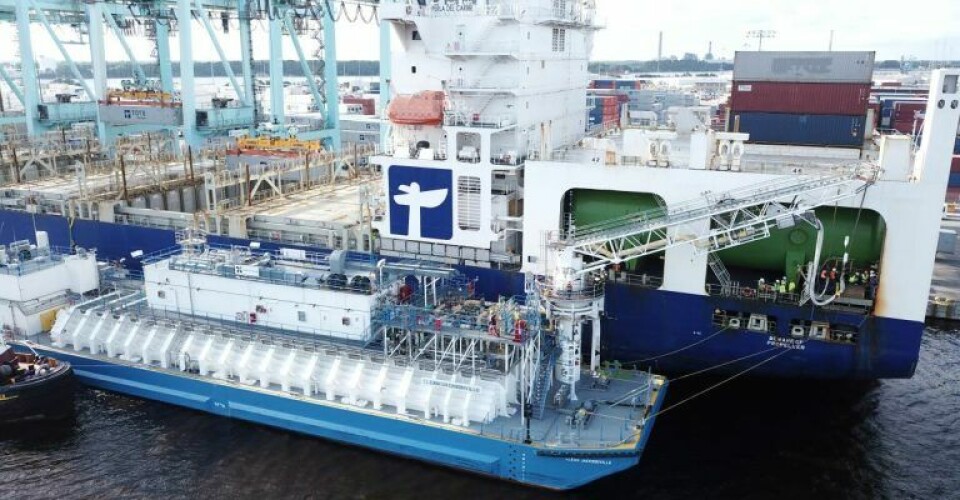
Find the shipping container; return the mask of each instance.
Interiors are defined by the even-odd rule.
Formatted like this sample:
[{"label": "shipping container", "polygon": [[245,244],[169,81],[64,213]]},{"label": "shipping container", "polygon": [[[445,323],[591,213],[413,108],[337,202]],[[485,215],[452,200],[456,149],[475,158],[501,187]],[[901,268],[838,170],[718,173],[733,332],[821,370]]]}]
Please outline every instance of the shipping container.
[{"label": "shipping container", "polygon": [[960,173],[951,173],[949,177],[949,180],[948,187],[955,188],[960,187]]},{"label": "shipping container", "polygon": [[750,143],[793,145],[859,147],[864,143],[865,116],[825,115],[809,115],[743,112],[731,113],[729,126],[733,127],[739,119],[739,132],[750,133]]},{"label": "shipping container", "polygon": [[911,119],[909,120],[891,121],[890,129],[905,134],[913,134],[920,131],[922,127],[923,121],[916,121]]},{"label": "shipping container", "polygon": [[870,94],[870,84],[757,82],[735,81],[731,95],[731,109],[735,111],[804,114],[865,115],[868,106]]},{"label": "shipping container", "polygon": [[366,115],[372,115],[376,114],[376,104],[374,98],[365,98],[353,96],[344,96],[342,100],[343,104],[354,104],[359,105],[363,108],[361,114]]},{"label": "shipping container", "polygon": [[183,124],[182,111],[181,107],[169,107],[114,104],[100,104],[99,108],[100,118],[104,123],[111,125],[151,125],[174,126]]},{"label": "shipping container", "polygon": [[960,173],[960,156],[955,156],[952,158],[951,169],[951,173]]},{"label": "shipping container", "polygon": [[819,82],[817,83],[871,83],[874,69],[875,52],[768,52],[738,51],[735,56],[733,80],[738,81]]},{"label": "shipping container", "polygon": [[616,84],[614,80],[599,79],[597,80],[593,80],[593,86],[590,88],[601,89],[615,89],[615,84]]},{"label": "shipping container", "polygon": [[894,105],[893,116],[893,121],[912,121],[925,113],[926,107],[926,102],[898,102]]}]

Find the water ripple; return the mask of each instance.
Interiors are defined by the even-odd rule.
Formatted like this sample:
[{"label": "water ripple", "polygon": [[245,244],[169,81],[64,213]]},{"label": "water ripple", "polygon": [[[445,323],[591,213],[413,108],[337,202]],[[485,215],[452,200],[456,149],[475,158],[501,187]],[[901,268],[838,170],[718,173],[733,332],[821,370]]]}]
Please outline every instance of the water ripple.
[{"label": "water ripple", "polygon": [[[660,419],[640,467],[562,497],[592,499],[602,496],[665,498],[892,498],[960,498],[960,333],[929,330],[924,337],[918,371],[914,378],[857,384],[750,380],[740,381],[695,401]],[[79,395],[76,418],[66,423],[0,430],[0,491],[19,490],[18,499],[65,498],[319,498],[377,499],[382,498],[541,498],[555,495],[302,436],[85,388]],[[678,400],[703,388],[711,381],[688,380],[674,385],[669,398]]]}]

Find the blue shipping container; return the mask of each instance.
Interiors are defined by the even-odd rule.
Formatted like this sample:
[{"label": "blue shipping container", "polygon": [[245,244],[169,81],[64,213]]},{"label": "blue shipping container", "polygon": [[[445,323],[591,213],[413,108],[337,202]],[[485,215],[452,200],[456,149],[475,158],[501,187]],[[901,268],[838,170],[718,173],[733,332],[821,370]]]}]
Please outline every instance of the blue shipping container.
[{"label": "blue shipping container", "polygon": [[948,187],[960,187],[960,173],[951,173],[949,177],[949,180]]},{"label": "blue shipping container", "polygon": [[817,115],[805,115],[751,112],[741,112],[733,115],[729,123],[731,128],[739,117],[739,132],[750,133],[750,142],[755,143],[793,145],[861,147],[864,141],[865,116]]}]

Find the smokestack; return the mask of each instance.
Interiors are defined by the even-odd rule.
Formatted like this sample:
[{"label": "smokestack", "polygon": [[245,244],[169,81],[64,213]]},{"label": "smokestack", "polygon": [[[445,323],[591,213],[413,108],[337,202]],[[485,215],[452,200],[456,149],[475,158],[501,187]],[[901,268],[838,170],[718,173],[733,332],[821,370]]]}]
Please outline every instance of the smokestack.
[{"label": "smokestack", "polygon": [[657,66],[657,72],[661,71],[660,70],[660,63],[662,60],[663,38],[663,33],[661,30],[659,33],[658,45]]}]

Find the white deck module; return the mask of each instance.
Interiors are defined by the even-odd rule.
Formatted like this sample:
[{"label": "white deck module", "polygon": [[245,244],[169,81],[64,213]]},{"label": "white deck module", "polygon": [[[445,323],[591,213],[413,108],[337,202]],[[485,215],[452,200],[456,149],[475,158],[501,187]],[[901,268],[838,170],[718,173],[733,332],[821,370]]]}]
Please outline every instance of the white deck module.
[{"label": "white deck module", "polygon": [[80,295],[97,290],[99,286],[99,276],[95,253],[80,249],[75,252],[64,249],[51,248],[47,234],[39,231],[36,235],[36,245],[24,240],[0,246],[0,328],[7,333],[15,333],[19,335],[34,335],[53,326],[55,312]]}]

